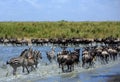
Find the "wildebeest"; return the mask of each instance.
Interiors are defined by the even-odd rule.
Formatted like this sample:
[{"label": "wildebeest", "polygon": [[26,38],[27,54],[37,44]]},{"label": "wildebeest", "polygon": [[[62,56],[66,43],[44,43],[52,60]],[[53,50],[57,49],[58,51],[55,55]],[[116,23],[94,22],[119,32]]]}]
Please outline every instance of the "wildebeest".
[{"label": "wildebeest", "polygon": [[109,54],[111,59],[115,61],[117,58],[117,54],[118,54],[116,49],[112,48],[109,48],[108,51]]},{"label": "wildebeest", "polygon": [[69,53],[69,51],[67,51],[65,47],[64,47],[62,51],[60,52],[58,52],[57,57],[57,61],[59,65],[59,69],[61,65],[64,61],[64,59],[66,59]]},{"label": "wildebeest", "polygon": [[109,58],[109,54],[107,50],[105,49],[103,49],[101,54],[100,57],[102,62],[103,60],[103,63],[108,63]]},{"label": "wildebeest", "polygon": [[67,66],[67,71],[71,71],[74,70],[74,64],[77,63],[78,65],[79,61],[79,49],[76,49],[72,52],[64,50],[60,53],[57,54],[57,60],[59,64],[59,68],[61,65],[62,69],[62,72],[65,72],[64,67]]},{"label": "wildebeest", "polygon": [[87,64],[89,65],[90,66],[88,67],[93,66],[95,58],[95,57],[96,56],[91,54],[93,53],[86,50],[84,52],[83,50],[82,57],[82,67],[86,66],[84,65]]},{"label": "wildebeest", "polygon": [[47,57],[50,62],[51,64],[53,60],[56,61],[55,51],[53,47],[52,50],[50,52],[46,52]]},{"label": "wildebeest", "polygon": [[75,61],[73,57],[71,56],[73,55],[67,55],[67,57],[66,58],[62,58],[61,61],[63,61],[61,65],[62,67],[62,72],[65,72],[64,67],[67,66],[67,71],[68,71],[72,72],[70,71],[74,70],[74,61]]},{"label": "wildebeest", "polygon": [[72,55],[72,59],[73,58],[75,63],[78,64],[80,63],[80,49],[74,49],[74,51],[69,54]]}]

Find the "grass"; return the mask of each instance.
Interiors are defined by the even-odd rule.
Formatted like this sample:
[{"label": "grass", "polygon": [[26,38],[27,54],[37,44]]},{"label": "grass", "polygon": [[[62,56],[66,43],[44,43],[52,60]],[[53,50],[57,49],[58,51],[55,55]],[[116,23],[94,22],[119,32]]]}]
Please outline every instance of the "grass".
[{"label": "grass", "polygon": [[72,37],[77,38],[104,38],[110,36],[111,36],[115,37],[120,38],[120,22],[106,22],[108,21],[104,22],[71,22],[63,21],[59,21],[57,22],[0,22],[0,37],[8,37],[8,38],[12,37],[23,38],[23,37],[30,38],[74,38]]}]

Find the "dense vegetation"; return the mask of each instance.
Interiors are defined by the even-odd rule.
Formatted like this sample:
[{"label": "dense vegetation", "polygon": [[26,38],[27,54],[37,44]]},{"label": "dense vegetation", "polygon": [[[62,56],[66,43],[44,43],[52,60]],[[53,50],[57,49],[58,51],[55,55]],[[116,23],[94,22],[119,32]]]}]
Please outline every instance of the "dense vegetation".
[{"label": "dense vegetation", "polygon": [[0,22],[0,37],[15,37],[20,38],[24,37],[29,38],[74,38],[72,37],[81,38],[104,38],[109,36],[118,37],[120,38],[120,22],[71,22],[63,21],[59,21],[57,22]]}]

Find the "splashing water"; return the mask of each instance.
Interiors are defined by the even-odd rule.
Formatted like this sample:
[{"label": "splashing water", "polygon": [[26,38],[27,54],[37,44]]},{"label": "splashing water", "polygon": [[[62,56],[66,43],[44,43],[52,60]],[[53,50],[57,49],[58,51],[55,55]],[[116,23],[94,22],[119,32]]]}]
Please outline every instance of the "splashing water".
[{"label": "splashing water", "polygon": [[[96,63],[94,68],[92,68],[86,69],[81,67],[81,63],[80,66],[75,66],[75,68],[73,72],[67,73],[62,73],[61,68],[59,68],[57,63],[55,62],[54,62],[50,64],[46,58],[45,51],[50,50],[49,47],[33,47],[33,48],[41,51],[43,56],[43,61],[42,59],[38,65],[38,68],[34,71],[30,72],[30,74],[22,73],[22,69],[21,67],[17,69],[17,75],[15,76],[12,75],[12,70],[14,70],[10,66],[5,64],[5,61],[11,58],[12,57],[17,56],[18,53],[18,56],[21,52],[23,50],[28,47],[8,47],[0,46],[1,51],[0,56],[1,60],[0,58],[0,82],[23,82],[21,81],[30,82],[35,82],[35,81],[39,82],[39,80],[45,79],[50,77],[59,76],[63,78],[65,78],[70,79],[75,77],[80,73],[93,71],[92,70],[97,70],[99,67],[99,69],[106,68],[104,69],[111,68],[113,66],[118,64],[119,65],[120,58],[117,59],[119,60],[114,61],[110,61],[109,64],[103,65],[100,64],[98,60],[97,63]],[[61,50],[58,48],[56,48],[57,53],[59,51]],[[106,72],[109,70],[104,70],[104,72]],[[97,75],[95,72],[96,72],[96,71],[93,73]],[[68,48],[71,49],[72,51],[72,48]],[[4,54],[6,55],[3,55]]]}]

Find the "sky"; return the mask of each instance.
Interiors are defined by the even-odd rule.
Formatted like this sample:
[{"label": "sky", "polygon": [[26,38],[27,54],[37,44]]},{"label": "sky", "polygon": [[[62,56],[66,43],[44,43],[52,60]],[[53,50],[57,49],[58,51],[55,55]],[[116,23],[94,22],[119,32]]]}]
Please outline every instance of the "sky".
[{"label": "sky", "polygon": [[0,21],[58,21],[62,20],[71,21],[120,21],[120,0],[0,0]]}]

